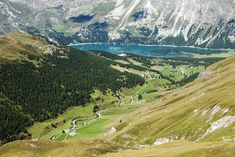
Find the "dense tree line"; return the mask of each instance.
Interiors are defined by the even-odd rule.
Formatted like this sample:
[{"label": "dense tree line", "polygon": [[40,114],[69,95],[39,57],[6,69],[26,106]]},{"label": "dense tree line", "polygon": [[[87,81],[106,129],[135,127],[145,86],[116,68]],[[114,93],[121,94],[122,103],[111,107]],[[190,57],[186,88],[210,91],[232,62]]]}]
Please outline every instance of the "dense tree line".
[{"label": "dense tree line", "polygon": [[1,110],[0,121],[0,145],[5,142],[14,140],[24,138],[28,136],[28,134],[25,128],[25,126],[30,125],[29,115],[25,114],[22,110],[21,106],[18,104],[13,102],[8,99],[1,93],[0,94],[0,112]]},{"label": "dense tree line", "polygon": [[1,136],[0,141],[5,142],[20,138],[19,134],[27,133],[25,128],[36,121],[43,121],[49,118],[53,118],[64,112],[69,107],[75,105],[84,105],[90,101],[90,94],[96,89],[100,90],[104,93],[108,88],[115,92],[116,91],[123,87],[131,88],[139,84],[144,84],[144,79],[136,75],[128,73],[122,73],[112,68],[111,67],[112,62],[92,54],[77,52],[78,50],[71,49],[61,56],[61,53],[55,53],[52,55],[47,55],[41,58],[41,62],[38,68],[35,64],[26,61],[8,64],[1,64],[0,73],[0,91],[2,94],[0,98],[0,122],[1,120],[0,132]]}]

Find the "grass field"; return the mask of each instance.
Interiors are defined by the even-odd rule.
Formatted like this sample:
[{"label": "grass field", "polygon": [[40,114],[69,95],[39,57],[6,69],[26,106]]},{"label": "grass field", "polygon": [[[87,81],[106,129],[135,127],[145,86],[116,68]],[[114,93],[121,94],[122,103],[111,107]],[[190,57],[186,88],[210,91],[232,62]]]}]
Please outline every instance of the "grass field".
[{"label": "grass field", "polygon": [[42,40],[38,40],[38,39],[29,35],[26,35],[22,33],[13,32],[11,33],[6,34],[8,35],[0,36],[0,61],[3,62],[3,61],[6,62],[18,60],[26,60],[35,63],[35,60],[31,60],[30,61],[29,56],[36,56],[34,57],[40,56],[50,48],[54,48],[52,46],[47,43],[47,42]]},{"label": "grass field", "polygon": [[68,139],[82,139],[93,138],[98,137],[98,136],[103,134],[105,132],[105,128],[104,127],[109,124],[113,121],[112,118],[105,117],[103,118],[97,119],[87,122],[87,125],[82,127],[79,129],[78,130],[78,134],[73,137],[69,137]]},{"label": "grass field", "polygon": [[122,148],[121,146],[102,140],[80,140],[61,142],[54,142],[42,140],[38,141],[17,141],[10,143],[12,144],[7,144],[1,147],[0,148],[0,157],[13,157],[11,156],[18,157],[93,157],[106,152],[116,152]]},{"label": "grass field", "polygon": [[[99,118],[101,119],[97,119],[86,121],[78,122],[77,125],[78,125],[77,134],[74,136],[67,135],[66,133],[61,134],[56,140],[57,141],[73,140],[82,139],[87,139],[94,138],[100,136],[102,136],[105,131],[106,131],[104,127],[112,122],[112,119],[110,118]],[[86,123],[86,126],[82,125],[85,123]]]},{"label": "grass field", "polygon": [[[32,134],[33,138],[43,139],[48,140],[54,135],[59,132],[70,127],[71,127],[71,121],[74,117],[79,116],[93,116],[93,111],[92,113],[93,107],[91,104],[84,107],[80,106],[76,107],[72,107],[69,109],[63,114],[59,116],[55,119],[51,119],[44,122],[35,123],[34,125],[28,128],[28,131]],[[52,122],[54,124],[58,123],[59,124],[57,128],[55,128],[51,127]],[[66,123],[63,123],[64,120],[66,120]],[[46,128],[49,127],[49,129]]]},{"label": "grass field", "polygon": [[149,146],[145,148],[141,149],[132,149],[121,151],[117,153],[109,153],[103,156],[108,157],[130,157],[136,155],[139,157],[228,157],[232,157],[235,152],[235,144],[231,143],[226,143],[222,142],[212,143],[206,142],[202,143],[198,142],[180,141],[176,141],[169,144],[162,145],[158,146]]},{"label": "grass field", "polygon": [[[174,140],[182,139],[192,141],[225,141],[233,141],[235,137],[234,129],[235,125],[234,120],[235,111],[234,104],[235,100],[234,93],[234,77],[233,77],[235,66],[234,57],[218,63],[212,66],[199,76],[199,78],[186,86],[167,93],[165,96],[150,103],[140,108],[138,113],[134,114],[127,122],[132,124],[110,138],[110,139],[124,145],[129,145],[133,146],[137,143],[144,145],[148,145],[153,144],[156,139],[165,137]],[[229,124],[229,120],[224,121],[223,117],[230,118],[231,122]]]},{"label": "grass field", "polygon": [[233,50],[228,50],[228,52],[220,53],[216,53],[208,55],[197,54],[193,54],[193,57],[196,58],[225,58],[230,57],[235,55],[235,51]]},{"label": "grass field", "polygon": [[116,106],[118,103],[118,99],[115,95],[114,97],[114,93],[112,91],[108,90],[105,94],[98,90],[94,90],[96,91],[92,94],[91,95],[92,99],[92,103],[95,104],[99,105],[102,109],[107,109],[105,108]]},{"label": "grass field", "polygon": [[30,157],[34,156],[37,157],[46,157],[50,156],[59,157],[92,157],[96,156],[109,157],[130,157],[134,156],[143,157],[205,157],[233,157],[235,150],[235,144],[231,143],[217,142],[213,143],[209,142],[198,142],[180,141],[176,141],[168,144],[157,146],[149,146],[145,148],[141,149],[128,149],[119,145],[105,141],[99,140],[80,140],[78,141],[59,142],[41,141],[16,141],[10,144],[5,145],[2,147],[0,147],[0,157],[19,157],[17,156]]},{"label": "grass field", "polygon": [[143,71],[142,71],[134,69],[129,68],[129,69],[122,67],[118,65],[112,65],[111,67],[121,72],[127,72],[132,73],[137,75],[142,76],[147,72]]},{"label": "grass field", "polygon": [[181,65],[174,67],[168,64],[165,64],[163,70],[162,68],[161,73],[164,78],[168,78],[175,81],[176,82],[180,81],[185,78],[190,76],[196,73],[199,73],[205,69],[203,66],[193,66],[185,65]]}]

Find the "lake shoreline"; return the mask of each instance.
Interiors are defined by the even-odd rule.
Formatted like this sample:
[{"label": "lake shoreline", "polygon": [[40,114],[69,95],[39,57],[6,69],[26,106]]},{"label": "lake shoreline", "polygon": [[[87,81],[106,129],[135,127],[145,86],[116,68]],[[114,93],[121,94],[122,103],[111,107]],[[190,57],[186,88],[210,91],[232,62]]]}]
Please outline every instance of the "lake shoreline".
[{"label": "lake shoreline", "polygon": [[194,54],[207,55],[225,53],[226,53],[232,50],[230,49],[216,49],[204,48],[196,47],[188,46],[190,47],[185,46],[165,45],[152,45],[132,44],[125,44],[95,43],[79,43],[81,44],[77,44],[71,45],[71,47],[82,50],[83,51],[96,51],[107,52],[112,54],[117,55],[121,53],[133,54],[147,57],[168,58],[192,58]]}]

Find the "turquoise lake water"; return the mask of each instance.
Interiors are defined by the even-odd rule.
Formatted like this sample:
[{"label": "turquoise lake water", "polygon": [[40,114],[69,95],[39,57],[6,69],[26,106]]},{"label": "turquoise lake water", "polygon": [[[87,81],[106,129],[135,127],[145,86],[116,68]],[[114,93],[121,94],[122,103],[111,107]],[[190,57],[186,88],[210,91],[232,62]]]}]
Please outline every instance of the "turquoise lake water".
[{"label": "turquoise lake water", "polygon": [[135,54],[138,55],[150,57],[168,58],[187,57],[191,57],[193,52],[194,53],[201,54],[205,54],[220,53],[225,51],[226,50],[212,49],[203,48],[191,47],[171,46],[153,45],[136,45],[120,44],[116,44],[96,43],[88,43],[84,44],[85,43],[81,44],[74,45],[71,47],[77,48],[84,51],[103,51],[114,54],[125,53]]}]

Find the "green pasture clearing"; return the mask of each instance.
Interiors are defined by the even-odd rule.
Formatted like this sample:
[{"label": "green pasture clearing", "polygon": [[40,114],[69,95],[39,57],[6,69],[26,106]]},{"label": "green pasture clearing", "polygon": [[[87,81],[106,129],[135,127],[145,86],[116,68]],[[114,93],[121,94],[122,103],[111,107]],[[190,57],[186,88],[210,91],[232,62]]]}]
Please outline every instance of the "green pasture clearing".
[{"label": "green pasture clearing", "polygon": [[[93,115],[92,108],[93,110],[93,106],[90,104],[84,107],[80,106],[72,107],[66,111],[66,112],[54,119],[50,119],[44,122],[38,122],[34,124],[30,127],[29,126],[28,131],[32,134],[33,138],[44,139],[49,139],[55,134],[59,132],[61,132],[61,130],[68,128],[71,126],[71,121],[74,117],[79,116],[91,116]],[[51,127],[52,122],[54,124],[59,123],[58,127],[57,128]],[[66,121],[64,124],[63,121],[66,120]],[[49,129],[46,128],[49,127]]]}]

